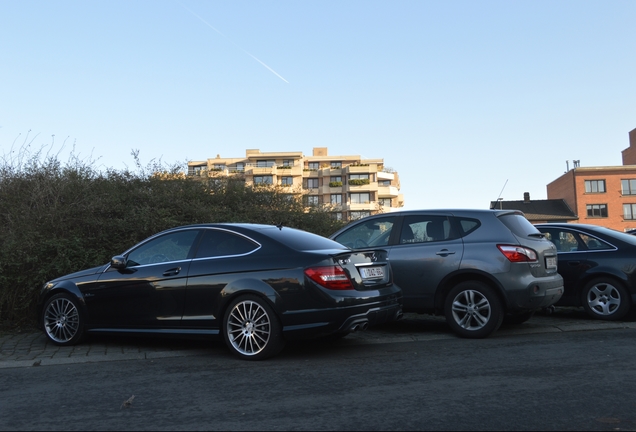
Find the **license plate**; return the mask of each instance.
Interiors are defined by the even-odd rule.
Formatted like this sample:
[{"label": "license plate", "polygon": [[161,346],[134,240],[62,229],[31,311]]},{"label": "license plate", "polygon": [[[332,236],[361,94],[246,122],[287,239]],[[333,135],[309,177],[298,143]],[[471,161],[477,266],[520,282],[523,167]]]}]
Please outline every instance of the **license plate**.
[{"label": "license plate", "polygon": [[371,278],[380,278],[384,277],[384,268],[380,267],[365,267],[360,269],[362,277],[366,279]]},{"label": "license plate", "polygon": [[556,268],[557,266],[557,258],[555,257],[546,257],[546,267],[550,269]]}]

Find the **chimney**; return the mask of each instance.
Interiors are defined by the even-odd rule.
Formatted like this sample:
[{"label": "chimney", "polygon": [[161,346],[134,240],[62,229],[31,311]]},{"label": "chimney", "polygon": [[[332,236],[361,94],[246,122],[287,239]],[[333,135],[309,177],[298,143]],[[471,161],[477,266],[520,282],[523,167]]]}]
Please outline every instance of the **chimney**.
[{"label": "chimney", "polygon": [[530,196],[529,192],[524,192],[524,202],[528,203],[529,201],[530,203]]}]

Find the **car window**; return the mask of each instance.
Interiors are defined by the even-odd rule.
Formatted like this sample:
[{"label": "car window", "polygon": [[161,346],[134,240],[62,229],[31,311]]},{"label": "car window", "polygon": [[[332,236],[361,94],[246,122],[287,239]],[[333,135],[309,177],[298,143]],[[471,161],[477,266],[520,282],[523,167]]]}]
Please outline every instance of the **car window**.
[{"label": "car window", "polygon": [[612,246],[602,240],[585,234],[579,233],[581,239],[589,250],[605,250],[614,249]]},{"label": "car window", "polygon": [[521,237],[526,237],[532,234],[538,234],[540,231],[529,221],[523,215],[516,213],[510,213],[499,216],[499,220],[514,234]]},{"label": "car window", "polygon": [[339,243],[350,248],[362,248],[370,246],[384,246],[388,245],[389,240],[396,217],[383,217],[373,219],[354,225],[333,239]]},{"label": "car window", "polygon": [[194,242],[200,231],[198,230],[184,230],[166,234],[153,239],[143,244],[129,253],[127,257],[127,267],[183,260],[188,258]]},{"label": "car window", "polygon": [[461,228],[460,236],[463,237],[471,233],[476,230],[480,225],[481,227],[481,223],[478,219],[466,218],[454,218],[459,222],[460,230]]},{"label": "car window", "polygon": [[447,240],[453,238],[450,221],[446,216],[424,215],[411,215],[405,217],[400,234],[399,240],[399,244],[420,243]]},{"label": "car window", "polygon": [[558,252],[571,252],[585,249],[578,237],[571,232],[556,228],[541,228],[541,232],[545,233],[545,237],[553,243],[554,243]]},{"label": "car window", "polygon": [[207,229],[204,233],[203,237],[198,247],[195,258],[201,258],[227,256],[246,254],[254,250],[258,249],[259,245],[255,242],[245,237],[225,230],[213,229]]}]

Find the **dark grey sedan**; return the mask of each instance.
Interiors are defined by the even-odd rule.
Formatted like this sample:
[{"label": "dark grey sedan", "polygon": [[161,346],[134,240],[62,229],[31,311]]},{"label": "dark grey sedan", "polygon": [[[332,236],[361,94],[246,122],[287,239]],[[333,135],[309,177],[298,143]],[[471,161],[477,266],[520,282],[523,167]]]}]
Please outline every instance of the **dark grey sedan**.
[{"label": "dark grey sedan", "polygon": [[636,302],[636,236],[599,226],[586,224],[549,223],[535,225],[557,248],[559,260],[559,272],[564,278],[565,293],[557,305],[562,306],[582,306],[590,317],[606,320],[619,320],[625,317]]},{"label": "dark grey sedan", "polygon": [[396,284],[403,290],[403,308],[408,312],[444,314],[448,323],[455,332],[464,337],[486,337],[500,326],[505,316],[508,321],[520,323],[530,318],[534,311],[557,303],[563,292],[563,281],[557,270],[557,255],[555,247],[519,211],[499,210],[417,210],[375,215],[351,223],[329,237],[344,245],[353,248],[377,247],[387,251]]}]

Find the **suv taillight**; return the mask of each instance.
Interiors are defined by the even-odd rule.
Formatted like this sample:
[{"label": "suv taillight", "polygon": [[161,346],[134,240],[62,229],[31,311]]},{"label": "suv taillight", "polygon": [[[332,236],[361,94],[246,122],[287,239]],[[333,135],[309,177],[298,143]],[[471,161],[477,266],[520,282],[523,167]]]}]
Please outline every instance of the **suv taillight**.
[{"label": "suv taillight", "polygon": [[512,262],[534,262],[538,261],[536,252],[534,250],[520,246],[506,245],[497,245],[498,248],[507,259]]},{"label": "suv taillight", "polygon": [[332,266],[328,266],[314,267],[306,269],[305,274],[312,280],[325,288],[333,290],[349,290],[354,288],[352,283],[342,267],[336,265]]}]

